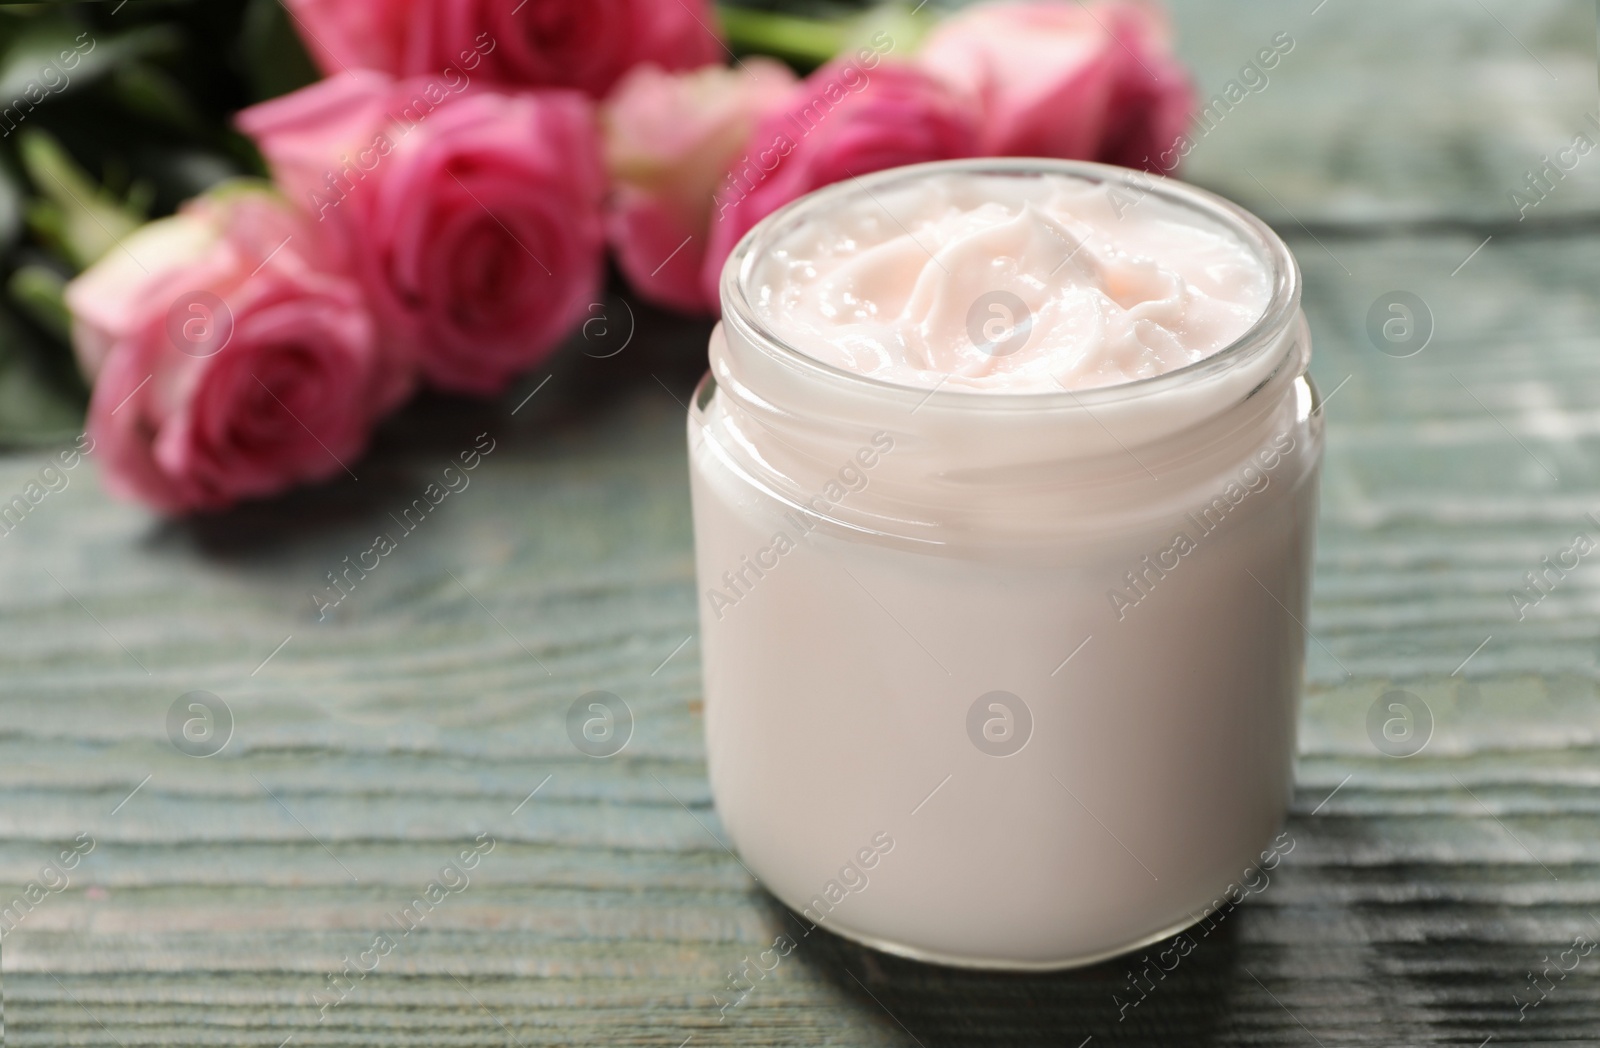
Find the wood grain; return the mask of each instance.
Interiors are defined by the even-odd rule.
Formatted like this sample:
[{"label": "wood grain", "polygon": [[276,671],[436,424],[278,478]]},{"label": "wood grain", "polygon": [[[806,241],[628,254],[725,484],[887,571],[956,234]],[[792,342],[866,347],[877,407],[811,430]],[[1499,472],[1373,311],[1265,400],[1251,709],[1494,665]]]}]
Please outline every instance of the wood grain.
[{"label": "wood grain", "polygon": [[[1583,959],[1522,1022],[1511,997],[1580,933],[1600,942],[1600,716],[1595,703],[1600,570],[1587,562],[1520,622],[1506,594],[1600,508],[1600,207],[1576,180],[1519,225],[1506,193],[1594,99],[1593,11],[1585,4],[1489,5],[1504,27],[1474,5],[1329,2],[1315,16],[1238,4],[1184,5],[1180,26],[1210,91],[1257,38],[1287,27],[1299,40],[1292,67],[1195,152],[1194,175],[1272,216],[1302,261],[1329,437],[1292,855],[1119,1020],[1136,957],[1051,976],[972,975],[879,956],[818,931],[721,1021],[712,1000],[729,968],[795,925],[721,846],[704,776],[682,406],[703,359],[704,326],[643,313],[636,343],[616,359],[591,360],[575,342],[524,408],[537,374],[495,406],[428,400],[393,421],[353,480],[209,519],[170,524],[106,499],[86,466],[0,541],[0,907],[80,832],[97,845],[62,893],[49,895],[3,937],[10,1043],[17,1045],[926,1045],[1328,1045],[1600,1044],[1600,953]],[[310,597],[482,431],[498,443],[483,465],[322,622]],[[481,832],[496,841],[460,894],[451,894],[321,1021],[313,995]],[[618,758],[586,759],[566,741],[562,719],[573,698],[595,688],[624,697],[637,733]],[[1404,360],[1378,353],[1364,330],[1370,303],[1393,289],[1422,295],[1438,328],[1427,350]],[[1391,688],[1415,693],[1433,711],[1433,740],[1414,758],[1384,758],[1366,736],[1367,707]],[[168,707],[193,689],[224,698],[236,721],[231,741],[213,758],[186,757],[167,740]],[[43,460],[0,460],[0,492],[19,491]],[[1559,77],[1550,86],[1523,42]]]}]

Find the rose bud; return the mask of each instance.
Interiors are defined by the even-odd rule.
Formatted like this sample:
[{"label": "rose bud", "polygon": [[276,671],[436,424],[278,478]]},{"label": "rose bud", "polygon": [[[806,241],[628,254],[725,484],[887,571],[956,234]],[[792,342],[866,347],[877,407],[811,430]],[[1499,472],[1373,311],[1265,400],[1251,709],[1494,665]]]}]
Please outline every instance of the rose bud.
[{"label": "rose bud", "polygon": [[1189,77],[1172,53],[1167,20],[1157,6],[1132,0],[1103,0],[1085,5],[1067,0],[1024,0],[979,5],[960,11],[939,24],[926,38],[917,61],[926,69],[977,100],[983,109],[983,152],[995,155],[1023,155],[1092,160],[1155,171],[1162,169],[1160,154],[1172,148],[1189,123],[1195,101]]},{"label": "rose bud", "polygon": [[649,64],[636,68],[618,86],[601,110],[612,189],[607,212],[607,230],[619,267],[640,296],[667,307],[694,312],[716,311],[716,301],[707,300],[701,277],[715,192],[738,158],[760,116],[785,99],[797,80],[787,67],[770,59],[751,57],[736,68],[709,66],[690,73],[671,74]]}]

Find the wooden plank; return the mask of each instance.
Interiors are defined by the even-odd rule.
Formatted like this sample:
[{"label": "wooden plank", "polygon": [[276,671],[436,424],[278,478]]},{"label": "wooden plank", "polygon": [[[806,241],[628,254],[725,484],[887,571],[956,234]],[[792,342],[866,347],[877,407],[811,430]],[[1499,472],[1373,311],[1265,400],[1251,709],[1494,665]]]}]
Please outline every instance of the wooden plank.
[{"label": "wooden plank", "polygon": [[[1244,41],[1286,27],[1301,41],[1276,78],[1196,150],[1192,174],[1274,217],[1301,258],[1330,433],[1291,857],[1164,978],[1135,957],[1056,976],[977,975],[900,962],[816,933],[725,1017],[710,1000],[730,968],[795,925],[721,846],[704,776],[681,402],[700,370],[706,328],[647,314],[627,353],[594,361],[575,344],[532,400],[512,415],[540,375],[493,407],[432,400],[395,419],[353,481],[201,521],[167,524],[105,499],[86,466],[0,541],[0,902],[13,898],[76,833],[92,835],[95,852],[3,938],[11,1043],[19,1045],[682,1045],[1161,1045],[1600,1044],[1600,952],[1584,959],[1520,1020],[1512,997],[1580,934],[1600,942],[1600,730],[1595,653],[1600,574],[1588,561],[1520,621],[1507,593],[1600,507],[1600,324],[1592,201],[1567,182],[1519,226],[1507,219],[1508,182],[1593,100],[1593,10],[1585,4],[1387,5],[1310,1],[1282,14],[1243,4],[1180,5],[1180,29],[1212,91]],[[498,441],[486,463],[322,622],[310,597],[485,429]],[[460,894],[451,895],[322,1021],[313,997],[475,834],[497,841]],[[590,760],[567,744],[561,718],[574,697],[598,687],[623,695],[636,716],[636,735],[620,757]],[[1427,702],[1436,725],[1427,749],[1405,760],[1379,755],[1364,728],[1368,707],[1396,687]],[[1402,360],[1377,351],[1365,330],[1370,305],[1395,289],[1421,295],[1438,327],[1427,350]],[[232,707],[235,734],[216,757],[193,759],[167,741],[167,710],[190,690],[214,692]],[[19,490],[43,460],[0,459],[0,493]],[[1526,41],[1557,78],[1549,84],[1512,37]]]},{"label": "wooden plank", "polygon": [[[1595,12],[1592,5],[1564,0],[1471,4],[1442,0],[1387,4],[1371,0],[1298,0],[1294,4],[1171,3],[1181,53],[1195,70],[1200,101],[1231,97],[1239,101],[1203,112],[1183,176],[1223,192],[1280,225],[1355,225],[1370,228],[1396,223],[1490,222],[1506,230],[1532,223],[1559,230],[1576,216],[1593,217],[1600,207],[1600,153],[1573,159],[1573,167],[1523,215],[1510,195],[1545,158],[1571,145],[1580,131],[1600,145],[1600,129],[1585,118],[1597,115]],[[1242,71],[1247,63],[1276,40],[1287,49],[1272,70]]]},{"label": "wooden plank", "polygon": [[[84,830],[100,843],[69,891],[47,900],[5,939],[14,1043],[232,1044],[557,1044],[921,1044],[1290,1043],[1310,1032],[1327,1044],[1580,1042],[1600,1026],[1593,963],[1574,971],[1523,1024],[1510,998],[1551,949],[1600,923],[1600,844],[1592,615],[1599,578],[1575,572],[1563,603],[1517,624],[1503,593],[1594,498],[1586,392],[1598,381],[1589,243],[1565,237],[1508,239],[1451,277],[1472,238],[1342,239],[1327,256],[1301,236],[1320,382],[1330,400],[1327,491],[1312,630],[1353,676],[1314,646],[1291,859],[1120,1023],[1131,962],[1036,978],[970,975],[887,959],[817,933],[722,1023],[711,1000],[727,969],[792,925],[718,844],[701,765],[694,641],[656,669],[694,629],[679,409],[653,374],[682,394],[693,373],[583,364],[623,387],[597,414],[566,409],[564,397],[590,380],[575,371],[553,381],[536,413],[492,421],[501,442],[466,490],[323,624],[304,594],[467,434],[420,410],[363,474],[401,478],[374,497],[337,488],[198,525],[157,525],[79,482],[5,540],[9,586],[1,601],[9,694],[0,712],[0,879],[14,892],[67,837]],[[311,998],[344,955],[363,949],[464,841],[486,830],[500,842],[471,880],[322,1023]],[[637,737],[618,760],[583,759],[565,741],[560,717],[576,693],[597,686],[625,695],[638,717]],[[1379,354],[1360,334],[1369,293],[1416,287],[1440,320],[1435,345],[1404,361]],[[167,744],[163,717],[177,693],[200,686],[225,697],[237,714],[236,737],[218,757],[196,761]],[[1363,729],[1366,706],[1391,686],[1424,696],[1438,721],[1431,747],[1407,761],[1377,755]],[[0,482],[16,487],[33,465],[16,460],[0,466]],[[1449,674],[1488,632],[1500,634],[1454,678]],[[1549,308],[1513,314],[1499,303],[1538,300]]]}]

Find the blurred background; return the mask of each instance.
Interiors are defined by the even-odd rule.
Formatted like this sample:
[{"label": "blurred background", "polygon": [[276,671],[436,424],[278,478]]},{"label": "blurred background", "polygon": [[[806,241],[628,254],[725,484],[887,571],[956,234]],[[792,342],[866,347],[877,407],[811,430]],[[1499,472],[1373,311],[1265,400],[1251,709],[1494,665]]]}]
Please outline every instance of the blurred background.
[{"label": "blurred background", "polygon": [[[71,361],[60,286],[118,238],[229,176],[268,174],[253,144],[230,125],[237,110],[314,82],[320,77],[280,0],[64,0],[0,6],[0,127],[0,447],[48,444],[79,433],[88,390]],[[1467,223],[1513,223],[1518,230],[1564,226],[1568,217],[1588,214],[1600,181],[1599,165],[1583,165],[1527,219],[1519,216],[1509,193],[1595,108],[1593,13],[1582,3],[1538,3],[1468,11],[1449,0],[1427,0],[1384,11],[1379,25],[1362,4],[1311,2],[1319,32],[1262,87],[1199,138],[1182,176],[1241,202],[1276,223],[1339,232],[1380,223],[1386,231]],[[730,46],[738,53],[771,48],[804,73],[827,55],[831,35],[807,31],[807,23],[843,23],[877,4],[796,0],[723,5]],[[1203,88],[1219,89],[1282,28],[1232,3],[1173,4],[1178,46]],[[750,13],[800,18],[796,29],[748,17]],[[929,17],[963,5],[951,0],[918,5]],[[68,71],[56,56],[76,49],[83,58]],[[25,105],[30,84],[43,98]]]}]

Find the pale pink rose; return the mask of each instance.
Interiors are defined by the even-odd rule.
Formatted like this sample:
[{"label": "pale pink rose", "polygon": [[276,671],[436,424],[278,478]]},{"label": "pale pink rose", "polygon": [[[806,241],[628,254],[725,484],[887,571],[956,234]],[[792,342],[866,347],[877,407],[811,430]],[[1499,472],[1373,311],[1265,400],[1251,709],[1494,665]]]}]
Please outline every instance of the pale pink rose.
[{"label": "pale pink rose", "polygon": [[1104,0],[1083,4],[1070,0],[1004,0],[965,9],[940,22],[925,41],[917,61],[925,68],[978,100],[984,112],[983,149],[986,154],[1023,155],[1092,160],[1149,170],[1172,170],[1177,160],[1170,151],[1189,124],[1195,99],[1188,73],[1172,54],[1168,22],[1159,7],[1135,0]]},{"label": "pale pink rose", "polygon": [[335,78],[244,111],[237,122],[257,142],[287,194],[313,214],[331,255],[351,267],[366,293],[386,340],[417,361],[427,379],[442,390],[492,395],[549,354],[586,314],[603,277],[604,244],[601,210],[605,178],[593,105],[570,90],[506,93],[484,88],[452,93],[423,78],[397,82],[369,70],[356,78]]},{"label": "pale pink rose", "polygon": [[891,167],[979,155],[978,113],[971,102],[914,66],[877,61],[876,56],[868,62],[857,57],[831,62],[811,74],[792,91],[785,105],[762,120],[717,193],[701,284],[709,301],[716,302],[723,263],[743,234],[762,218],[784,204],[822,186]]},{"label": "pale pink rose", "polygon": [[792,72],[777,61],[752,56],[737,67],[708,66],[690,73],[670,73],[652,65],[639,66],[617,86],[602,110],[608,168],[613,182],[607,217],[608,234],[620,269],[640,296],[669,307],[692,312],[715,311],[716,302],[706,298],[701,278],[715,193],[740,154],[760,116],[786,99],[797,81]]},{"label": "pale pink rose", "polygon": [[330,76],[370,67],[396,76],[467,77],[505,86],[570,87],[600,98],[632,67],[648,61],[668,70],[689,69],[721,60],[725,54],[708,0],[333,0],[287,0],[297,28],[318,63]]},{"label": "pale pink rose", "polygon": [[215,508],[341,474],[361,455],[375,420],[407,394],[413,379],[403,363],[382,354],[359,289],[350,278],[319,268],[303,218],[277,194],[254,186],[229,185],[187,204],[177,215],[146,225],[68,285],[66,293],[80,365],[93,384],[88,427],[109,489],[171,513]]}]

